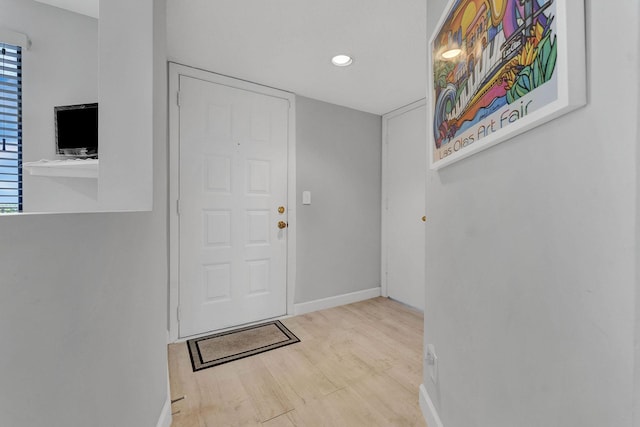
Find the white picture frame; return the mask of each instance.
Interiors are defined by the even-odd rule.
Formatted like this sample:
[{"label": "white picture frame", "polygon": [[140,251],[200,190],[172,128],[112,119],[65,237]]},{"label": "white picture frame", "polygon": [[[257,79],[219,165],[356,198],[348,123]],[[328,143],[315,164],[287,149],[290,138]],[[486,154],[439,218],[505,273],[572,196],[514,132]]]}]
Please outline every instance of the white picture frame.
[{"label": "white picture frame", "polygon": [[428,43],[427,108],[428,149],[431,169],[437,170],[556,118],[586,104],[585,22],[583,0],[450,0]]}]

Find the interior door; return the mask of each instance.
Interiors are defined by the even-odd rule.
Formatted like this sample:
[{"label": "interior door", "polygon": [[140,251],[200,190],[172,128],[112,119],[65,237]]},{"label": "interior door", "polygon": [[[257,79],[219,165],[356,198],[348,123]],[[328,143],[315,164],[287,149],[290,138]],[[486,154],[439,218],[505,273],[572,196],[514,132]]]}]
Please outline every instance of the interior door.
[{"label": "interior door", "polygon": [[179,335],[183,337],[287,314],[286,288],[287,254],[287,161],[289,100],[182,75],[179,83]]},{"label": "interior door", "polygon": [[384,116],[386,128],[386,166],[384,171],[387,202],[384,229],[387,253],[383,255],[383,264],[386,268],[387,295],[391,298],[423,310],[425,305],[425,232],[423,218],[425,214],[425,185],[427,162],[426,107],[424,101]]}]

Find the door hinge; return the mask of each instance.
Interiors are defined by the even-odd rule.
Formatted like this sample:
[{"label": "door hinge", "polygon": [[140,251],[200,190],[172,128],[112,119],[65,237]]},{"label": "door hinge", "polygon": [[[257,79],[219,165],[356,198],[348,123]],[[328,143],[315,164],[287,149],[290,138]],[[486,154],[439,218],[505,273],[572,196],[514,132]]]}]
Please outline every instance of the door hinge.
[{"label": "door hinge", "polygon": [[179,91],[178,90],[176,99],[177,105],[179,108],[181,105],[181,92]]},{"label": "door hinge", "polygon": [[181,309],[179,305],[177,308],[177,320],[179,323],[181,316]]},{"label": "door hinge", "polygon": [[177,200],[176,201],[176,213],[179,217],[181,213],[180,201],[179,199]]}]

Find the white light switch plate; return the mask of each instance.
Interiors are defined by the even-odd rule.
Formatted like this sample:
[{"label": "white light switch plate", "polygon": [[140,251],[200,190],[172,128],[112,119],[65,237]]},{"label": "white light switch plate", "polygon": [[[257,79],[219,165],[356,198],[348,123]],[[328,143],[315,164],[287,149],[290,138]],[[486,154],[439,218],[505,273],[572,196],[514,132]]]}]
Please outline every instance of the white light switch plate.
[{"label": "white light switch plate", "polygon": [[302,204],[305,205],[310,205],[311,203],[311,195],[310,191],[303,191],[302,196]]}]

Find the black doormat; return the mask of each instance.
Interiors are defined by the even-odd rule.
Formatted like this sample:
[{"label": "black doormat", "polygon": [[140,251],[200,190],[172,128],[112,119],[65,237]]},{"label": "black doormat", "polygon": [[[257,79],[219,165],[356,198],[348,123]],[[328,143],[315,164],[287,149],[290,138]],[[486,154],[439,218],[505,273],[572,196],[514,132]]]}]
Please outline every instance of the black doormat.
[{"label": "black doormat", "polygon": [[187,343],[194,372],[271,350],[299,342],[301,341],[278,320],[259,324],[188,340]]}]

